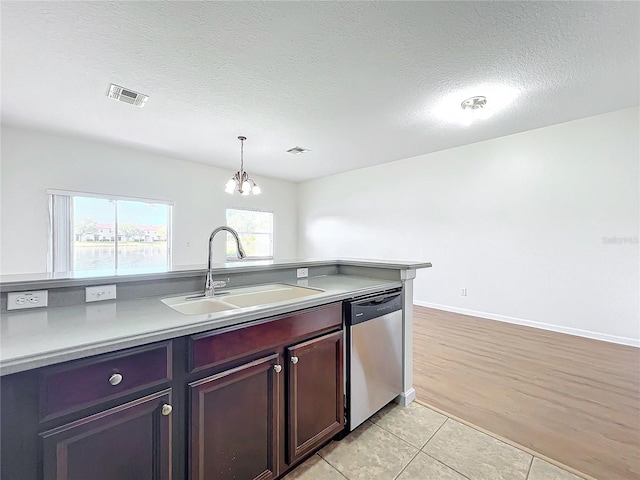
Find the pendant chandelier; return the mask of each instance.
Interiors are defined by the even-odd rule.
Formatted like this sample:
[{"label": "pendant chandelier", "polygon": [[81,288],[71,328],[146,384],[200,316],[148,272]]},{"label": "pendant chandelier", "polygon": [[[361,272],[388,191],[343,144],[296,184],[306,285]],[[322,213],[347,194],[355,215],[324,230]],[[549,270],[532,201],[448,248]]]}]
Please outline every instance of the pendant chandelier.
[{"label": "pendant chandelier", "polygon": [[244,171],[243,147],[246,137],[242,136],[237,137],[241,142],[241,161],[240,170],[236,172],[232,178],[226,183],[225,190],[226,193],[232,194],[236,191],[243,195],[248,195],[252,194],[256,195],[261,193],[261,189],[252,178],[250,178],[246,171]]}]

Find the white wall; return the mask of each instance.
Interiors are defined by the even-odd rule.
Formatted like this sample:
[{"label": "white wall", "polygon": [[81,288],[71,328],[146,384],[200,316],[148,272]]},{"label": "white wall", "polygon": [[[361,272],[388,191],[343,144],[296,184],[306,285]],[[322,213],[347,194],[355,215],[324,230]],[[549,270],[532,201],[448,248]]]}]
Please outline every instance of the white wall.
[{"label": "white wall", "polygon": [[[414,297],[418,304],[630,344],[640,345],[639,290],[639,109],[633,108],[311,181],[300,185],[299,226],[299,254],[311,257],[338,256],[432,261],[433,268],[417,272]],[[618,237],[630,243],[605,243],[604,237]],[[468,297],[460,297],[461,286],[468,289]]]},{"label": "white wall", "polygon": [[[1,230],[0,267],[2,274],[46,272],[47,258],[48,218],[47,188],[122,195],[175,201],[173,220],[173,265],[206,264],[208,237],[214,227],[226,224],[225,209],[230,206],[266,209],[274,212],[274,258],[295,258],[297,254],[297,184],[261,177],[254,177],[264,192],[260,195],[243,197],[237,194],[233,196],[224,193],[224,185],[234,172],[75,137],[49,134],[17,128],[3,126],[0,169],[0,226]],[[214,245],[217,263],[224,260],[224,239],[221,234]]]}]

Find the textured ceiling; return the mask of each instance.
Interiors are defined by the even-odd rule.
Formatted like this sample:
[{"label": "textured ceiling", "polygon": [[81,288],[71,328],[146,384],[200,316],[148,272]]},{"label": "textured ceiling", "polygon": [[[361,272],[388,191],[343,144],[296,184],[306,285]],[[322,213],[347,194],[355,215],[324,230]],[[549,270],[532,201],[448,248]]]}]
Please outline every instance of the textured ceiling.
[{"label": "textured ceiling", "polygon": [[[236,170],[239,164],[239,135],[245,135],[245,165],[251,174],[299,181],[404,158],[632,106],[639,105],[640,2],[480,2],[24,2],[1,1],[2,123],[86,136],[180,158]],[[470,95],[487,95],[489,119],[466,126],[459,124],[460,102]],[[150,95],[142,110],[107,98],[106,93],[111,82]],[[295,145],[312,151],[298,156],[284,152]]]}]

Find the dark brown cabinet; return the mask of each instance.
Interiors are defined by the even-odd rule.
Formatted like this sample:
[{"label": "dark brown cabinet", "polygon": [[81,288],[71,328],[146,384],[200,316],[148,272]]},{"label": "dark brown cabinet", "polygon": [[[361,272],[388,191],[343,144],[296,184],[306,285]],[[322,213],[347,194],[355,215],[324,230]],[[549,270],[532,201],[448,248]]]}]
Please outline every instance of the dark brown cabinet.
[{"label": "dark brown cabinet", "polygon": [[171,480],[171,474],[171,397],[170,390],[166,390],[64,425],[41,434],[43,442],[43,480],[138,480],[142,479],[157,480]]},{"label": "dark brown cabinet", "polygon": [[226,479],[262,480],[280,477],[344,428],[343,392],[343,338],[340,304],[334,304],[274,319],[268,323],[260,322],[240,328],[235,327],[193,336],[191,340],[191,370],[197,374],[203,370],[211,370],[212,374],[189,384],[190,408],[189,434],[190,480]]},{"label": "dark brown cabinet", "polygon": [[276,478],[278,472],[277,425],[279,413],[279,390],[281,359],[277,353],[189,384],[191,401],[190,462],[190,478],[194,480],[230,480],[234,479],[263,480]]},{"label": "dark brown cabinet", "polygon": [[0,385],[2,393],[1,424],[2,456],[0,464],[0,477],[4,480],[171,480],[174,436],[173,409],[174,392],[171,387],[173,369],[172,340],[3,377]]},{"label": "dark brown cabinet", "polygon": [[[343,401],[342,330],[286,348],[288,362],[283,362],[282,354],[276,353],[205,378],[190,384],[191,409],[190,436],[190,480],[230,480],[234,479],[255,480],[273,479],[342,430],[344,423]],[[285,438],[287,451],[286,464],[279,464],[279,451]],[[286,432],[282,431],[281,418],[286,419]],[[283,390],[288,392],[287,403],[282,397]]]},{"label": "dark brown cabinet", "polygon": [[343,429],[342,304],[334,303],[251,322],[6,376],[1,380],[0,437],[1,442],[0,477],[4,480],[266,480],[280,478]]},{"label": "dark brown cabinet", "polygon": [[293,463],[304,457],[320,444],[342,430],[344,426],[343,391],[343,347],[342,330],[334,333],[287,348],[288,366],[288,418],[288,463]]}]

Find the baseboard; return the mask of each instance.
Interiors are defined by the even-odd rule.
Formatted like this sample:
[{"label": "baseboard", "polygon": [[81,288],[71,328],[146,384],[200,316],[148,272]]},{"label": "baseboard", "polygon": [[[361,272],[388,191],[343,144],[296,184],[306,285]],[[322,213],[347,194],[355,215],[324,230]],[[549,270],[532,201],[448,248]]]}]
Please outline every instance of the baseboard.
[{"label": "baseboard", "polygon": [[394,401],[400,405],[403,406],[407,406],[412,402],[414,401],[416,397],[416,393],[415,389],[412,387],[407,391],[402,393],[396,397]]},{"label": "baseboard", "polygon": [[628,337],[623,337],[585,330],[566,327],[501,315],[460,308],[414,300],[414,304],[419,306],[479,317],[482,318],[526,326],[593,339],[619,344],[636,347],[640,347],[640,339],[636,339]]}]

